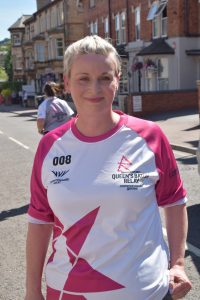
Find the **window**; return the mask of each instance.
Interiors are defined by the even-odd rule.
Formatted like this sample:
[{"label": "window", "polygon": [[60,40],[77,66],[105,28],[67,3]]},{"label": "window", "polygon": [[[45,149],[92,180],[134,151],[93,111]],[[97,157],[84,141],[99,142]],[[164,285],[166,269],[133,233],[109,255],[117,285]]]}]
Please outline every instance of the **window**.
[{"label": "window", "polygon": [[95,7],[95,0],[90,0],[89,2],[89,6],[90,8]]},{"label": "window", "polygon": [[122,94],[128,94],[128,78],[127,65],[127,61],[122,61],[122,71],[119,84],[119,93]]},{"label": "window", "polygon": [[122,12],[121,15],[121,44],[125,44],[126,42],[126,16],[125,12]]},{"label": "window", "polygon": [[109,38],[109,21],[107,16],[105,19],[104,17],[104,36],[105,38]]},{"label": "window", "polygon": [[115,17],[115,24],[116,38],[116,43],[117,45],[120,44],[120,30],[119,19],[119,15],[118,13]]},{"label": "window", "polygon": [[146,78],[146,89],[149,91],[157,91],[168,90],[169,86],[169,81],[168,76],[169,78],[168,71],[168,59],[164,57],[163,57],[152,60],[150,59],[148,60],[152,62],[153,63],[146,68],[145,76]]},{"label": "window", "polygon": [[22,70],[23,68],[23,66],[22,57],[16,57],[15,64],[15,69],[18,70]]},{"label": "window", "polygon": [[95,22],[91,22],[89,26],[90,28],[90,34],[93,35],[98,34],[98,21],[96,20]]},{"label": "window", "polygon": [[19,33],[15,33],[17,34],[13,34],[12,37],[13,46],[16,46],[21,45],[21,37]]},{"label": "window", "polygon": [[58,24],[56,25],[61,26],[63,24],[64,16],[63,7],[61,2],[57,7],[57,13],[58,23],[57,21]]},{"label": "window", "polygon": [[125,12],[123,12],[120,14],[118,13],[115,17],[115,24],[116,40],[116,44],[118,45],[127,43],[126,42],[126,16]]},{"label": "window", "polygon": [[154,2],[151,7],[147,17],[147,21],[148,20],[152,21],[152,27],[153,37],[155,38],[167,36],[167,1],[162,1],[162,0],[159,2]]},{"label": "window", "polygon": [[63,58],[63,42],[62,38],[58,38],[57,40],[56,38],[56,54],[57,58]]},{"label": "window", "polygon": [[151,7],[149,12],[147,18],[148,21],[153,20],[155,16],[155,14],[158,8],[158,3],[156,2],[154,2]]},{"label": "window", "polygon": [[135,32],[136,40],[140,40],[140,7],[137,7],[135,11]]},{"label": "window", "polygon": [[162,12],[161,17],[161,36],[167,36],[167,8],[166,5]]},{"label": "window", "polygon": [[45,48],[43,44],[36,44],[36,61],[40,62],[44,62],[45,60]]},{"label": "window", "polygon": [[168,90],[168,76],[169,78],[168,71],[168,59],[166,58],[161,58],[157,60],[157,87],[159,91],[164,90]]}]

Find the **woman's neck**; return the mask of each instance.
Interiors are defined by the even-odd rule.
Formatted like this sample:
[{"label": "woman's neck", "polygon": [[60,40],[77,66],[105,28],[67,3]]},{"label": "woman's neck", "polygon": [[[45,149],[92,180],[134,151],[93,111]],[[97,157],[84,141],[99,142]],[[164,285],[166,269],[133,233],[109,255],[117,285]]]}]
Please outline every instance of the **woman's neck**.
[{"label": "woman's neck", "polygon": [[96,115],[88,116],[84,114],[78,115],[78,116],[75,123],[78,130],[84,135],[90,137],[94,136],[98,136],[104,134],[116,126],[119,121],[120,117],[116,112],[111,111],[111,113],[103,115],[101,114]]}]

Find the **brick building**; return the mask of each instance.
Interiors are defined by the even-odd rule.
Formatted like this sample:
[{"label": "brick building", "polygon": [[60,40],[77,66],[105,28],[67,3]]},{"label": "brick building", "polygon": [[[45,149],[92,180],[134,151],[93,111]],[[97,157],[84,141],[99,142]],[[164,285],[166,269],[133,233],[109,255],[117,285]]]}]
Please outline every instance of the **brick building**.
[{"label": "brick building", "polygon": [[11,35],[11,40],[12,50],[11,50],[13,69],[13,74],[14,80],[21,81],[23,82],[25,79],[25,71],[24,58],[23,47],[22,47],[24,39],[25,28],[24,21],[32,16],[28,15],[22,15],[14,24],[10,26],[8,30],[10,31]]},{"label": "brick building", "polygon": [[[150,101],[148,107],[152,106],[152,112],[156,110],[152,102],[154,97],[162,97],[162,94],[166,94],[164,102],[159,106],[162,110],[166,108],[168,93],[170,98],[173,90],[174,92],[174,102],[179,96],[184,100],[177,102],[179,107],[186,107],[195,106],[197,102],[196,81],[200,76],[200,50],[199,46],[200,38],[200,32],[199,15],[200,3],[196,0],[180,1],[168,0],[160,0],[156,1],[150,0],[122,0],[118,1],[110,0],[84,0],[79,2],[83,3],[85,13],[86,34],[96,34],[109,39],[116,47],[122,58],[123,66],[123,71],[118,98],[122,108],[127,99],[126,94],[136,94],[141,96],[135,98],[136,102],[141,101],[149,93],[148,101]],[[142,103],[140,103],[139,107],[143,107]],[[139,110],[137,104],[135,110]],[[130,105],[134,106],[134,102]]]},{"label": "brick building", "polygon": [[[25,68],[25,77],[29,83],[34,81],[38,93],[45,80],[50,79],[58,81],[62,80],[63,60],[63,51],[70,43],[88,34],[97,34],[107,39],[117,48],[122,60],[122,73],[119,90],[116,100],[121,110],[132,109],[129,113],[144,111],[149,112],[155,112],[155,103],[160,110],[166,109],[167,104],[169,110],[173,109],[173,103],[177,102],[174,107],[194,107],[197,102],[196,80],[200,79],[200,20],[199,16],[200,4],[198,0],[183,0],[177,1],[169,0],[69,0],[37,0],[37,11],[29,18],[25,20],[23,31],[24,36],[23,48]],[[169,97],[174,99],[170,108],[169,106]],[[166,100],[160,101],[161,98]]]}]

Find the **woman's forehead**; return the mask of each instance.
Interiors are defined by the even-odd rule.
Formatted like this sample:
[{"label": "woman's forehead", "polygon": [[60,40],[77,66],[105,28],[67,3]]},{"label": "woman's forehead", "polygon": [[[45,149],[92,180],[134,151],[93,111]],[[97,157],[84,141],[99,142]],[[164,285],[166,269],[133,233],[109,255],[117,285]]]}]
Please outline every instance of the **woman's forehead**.
[{"label": "woman's forehead", "polygon": [[74,59],[72,64],[71,71],[75,72],[83,70],[87,71],[91,71],[91,69],[94,71],[98,69],[103,72],[108,72],[112,71],[116,72],[116,64],[117,66],[116,60],[113,54],[112,53],[108,55],[104,55],[92,53],[87,53],[89,54],[81,54],[77,55]]}]

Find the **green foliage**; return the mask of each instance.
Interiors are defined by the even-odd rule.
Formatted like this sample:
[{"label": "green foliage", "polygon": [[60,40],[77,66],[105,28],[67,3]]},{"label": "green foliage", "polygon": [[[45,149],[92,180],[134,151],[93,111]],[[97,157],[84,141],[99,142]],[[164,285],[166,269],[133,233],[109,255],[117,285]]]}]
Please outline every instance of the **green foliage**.
[{"label": "green foliage", "polygon": [[12,81],[6,81],[8,82],[4,82],[1,84],[1,88],[4,89],[11,89],[12,91],[19,92],[22,88],[22,84],[23,84],[22,82]]},{"label": "green foliage", "polygon": [[9,43],[7,46],[7,54],[5,58],[5,62],[4,64],[5,70],[8,76],[9,81],[12,81],[13,77],[13,70],[11,58],[11,46]]},{"label": "green foliage", "polygon": [[3,89],[1,92],[2,96],[6,98],[10,96],[11,96],[12,92],[12,90],[10,89]]},{"label": "green foliage", "polygon": [[0,69],[0,81],[4,81],[8,80],[8,77],[5,71],[1,66]]}]

